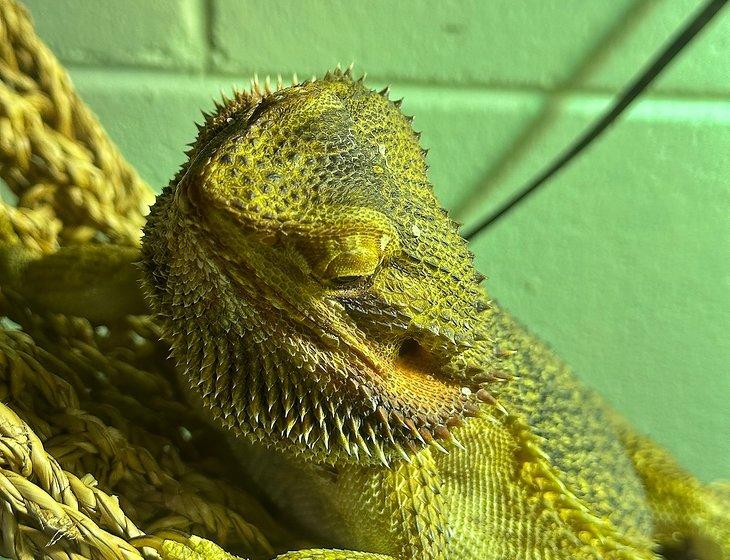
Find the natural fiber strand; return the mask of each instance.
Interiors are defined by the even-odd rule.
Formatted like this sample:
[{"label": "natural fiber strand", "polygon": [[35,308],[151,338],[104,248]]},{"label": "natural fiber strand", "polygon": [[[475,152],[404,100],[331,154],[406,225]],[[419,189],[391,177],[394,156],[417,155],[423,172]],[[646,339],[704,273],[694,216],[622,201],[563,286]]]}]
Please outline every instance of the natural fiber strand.
[{"label": "natural fiber strand", "polygon": [[78,97],[66,73],[51,52],[37,37],[25,9],[14,1],[4,0],[0,4],[0,164],[0,175],[19,198],[19,206],[36,205],[39,200],[51,203],[63,224],[62,239],[68,242],[88,241],[102,235],[116,243],[137,244],[143,217],[152,198],[152,192],[114,146],[93,115]]}]

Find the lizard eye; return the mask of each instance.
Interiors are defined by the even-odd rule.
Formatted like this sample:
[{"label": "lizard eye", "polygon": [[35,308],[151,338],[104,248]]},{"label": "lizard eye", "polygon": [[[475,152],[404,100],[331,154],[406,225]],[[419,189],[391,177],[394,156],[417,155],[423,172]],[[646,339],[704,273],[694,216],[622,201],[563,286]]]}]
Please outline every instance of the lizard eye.
[{"label": "lizard eye", "polygon": [[364,246],[345,251],[339,252],[330,259],[321,275],[326,284],[337,290],[345,290],[365,288],[371,281],[382,260],[381,253],[375,248]]},{"label": "lizard eye", "polygon": [[335,277],[330,279],[330,283],[334,288],[341,289],[351,289],[363,287],[367,285],[372,276],[364,275],[345,275],[343,276]]}]

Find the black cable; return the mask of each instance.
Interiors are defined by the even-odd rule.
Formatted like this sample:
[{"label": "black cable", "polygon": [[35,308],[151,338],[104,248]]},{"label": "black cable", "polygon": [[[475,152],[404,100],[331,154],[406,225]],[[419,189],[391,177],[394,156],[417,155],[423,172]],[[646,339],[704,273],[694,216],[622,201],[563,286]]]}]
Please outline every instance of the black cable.
[{"label": "black cable", "polygon": [[635,79],[607,112],[542,172],[496,210],[481,220],[463,236],[467,239],[471,239],[507,213],[547,181],[587,147],[619,117],[622,113],[684,48],[713,18],[728,0],[711,0],[697,14],[675,37],[654,60],[649,67]]}]

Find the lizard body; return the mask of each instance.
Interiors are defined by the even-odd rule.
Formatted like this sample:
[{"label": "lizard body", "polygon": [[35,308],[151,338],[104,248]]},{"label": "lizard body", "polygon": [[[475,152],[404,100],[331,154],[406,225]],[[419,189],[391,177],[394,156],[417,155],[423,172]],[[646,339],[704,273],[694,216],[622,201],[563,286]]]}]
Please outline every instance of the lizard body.
[{"label": "lizard body", "polygon": [[[703,486],[678,468],[666,453],[634,432],[542,345],[489,300],[458,227],[439,206],[428,180],[425,153],[399,105],[338,70],[322,79],[268,92],[239,93],[206,119],[182,169],[158,197],[145,226],[141,257],[147,302],[160,321],[193,405],[205,413],[210,423],[235,437],[242,479],[256,484],[274,511],[307,534],[315,548],[284,551],[279,560],[497,560],[517,558],[528,560],[650,560],[662,552],[673,558],[720,560],[730,555],[730,515],[727,486]],[[0,274],[44,311],[97,317],[145,307],[134,287],[136,250],[69,247],[42,258],[30,258],[16,247],[0,251]],[[182,542],[169,537],[158,547],[164,560],[229,560],[234,558],[211,542],[195,537]],[[35,294],[49,274],[58,279],[50,298]],[[83,289],[92,273],[115,279],[90,291]],[[118,292],[119,305],[103,305]]]},{"label": "lizard body", "polygon": [[[243,469],[290,518],[342,551],[321,549],[286,553],[282,558],[521,559],[654,558],[657,540],[668,542],[666,520],[653,507],[661,503],[668,513],[692,507],[673,517],[672,538],[690,547],[699,534],[704,540],[703,558],[719,558],[728,551],[727,509],[708,507],[701,486],[686,481],[659,450],[649,465],[636,461],[652,445],[640,441],[545,348],[489,301],[464,240],[437,202],[427,177],[425,155],[408,120],[385,92],[373,93],[345,72],[335,71],[323,79],[265,93],[238,94],[207,119],[183,169],[157,199],[145,228],[143,258],[151,304],[163,320],[176,362],[213,422],[245,440],[239,447]],[[659,500],[653,498],[653,469],[665,464],[677,481]]]},{"label": "lizard body", "polygon": [[[14,2],[0,2],[3,43],[3,143],[2,176],[20,198],[18,206],[0,205],[0,273],[3,311],[28,333],[15,333],[2,321],[2,552],[15,557],[138,558],[157,548],[164,560],[229,560],[234,557],[210,541],[164,529],[178,528],[271,556],[267,538],[237,513],[251,514],[285,560],[542,559],[648,559],[659,551],[674,559],[714,560],[730,557],[729,487],[702,486],[652,443],[634,433],[540,344],[487,299],[466,244],[434,198],[417,136],[395,102],[337,70],[319,81],[234,95],[207,118],[183,168],[158,198],[146,227],[140,268],[137,240],[148,190],[117,152],[78,97],[50,52],[36,38],[24,10]],[[174,447],[189,438],[194,462],[220,442],[199,430],[181,402],[168,408],[159,401],[176,398],[162,354],[170,348],[193,405],[218,429],[236,437],[241,489],[181,463]],[[242,489],[255,482],[274,512],[308,535],[305,543],[278,527]],[[157,324],[129,320],[151,308],[164,326],[165,338],[156,349]],[[228,454],[217,450],[210,459],[217,466],[228,461]],[[140,294],[139,273],[143,274],[148,306]],[[162,375],[144,376],[139,366]],[[104,238],[132,247],[104,244]]]}]

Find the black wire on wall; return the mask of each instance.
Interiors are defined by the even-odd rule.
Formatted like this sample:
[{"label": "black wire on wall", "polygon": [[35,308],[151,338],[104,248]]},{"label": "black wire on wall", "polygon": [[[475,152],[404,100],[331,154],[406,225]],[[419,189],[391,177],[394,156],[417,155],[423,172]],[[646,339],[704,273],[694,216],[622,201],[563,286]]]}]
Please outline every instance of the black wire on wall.
[{"label": "black wire on wall", "polygon": [[480,220],[465,233],[464,237],[470,240],[489,227],[519,204],[556,174],[603,133],[667,66],[723,8],[728,0],[711,0],[677,33],[654,59],[652,63],[632,81],[609,109],[549,165],[515,194],[493,212]]}]

